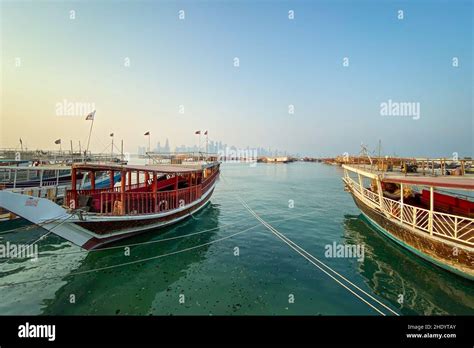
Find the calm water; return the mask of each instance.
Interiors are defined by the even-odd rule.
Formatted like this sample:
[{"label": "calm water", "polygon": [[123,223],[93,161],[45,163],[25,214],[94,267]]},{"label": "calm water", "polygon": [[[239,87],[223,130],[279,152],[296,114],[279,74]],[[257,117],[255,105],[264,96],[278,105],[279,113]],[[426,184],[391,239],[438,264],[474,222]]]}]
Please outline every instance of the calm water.
[{"label": "calm water", "polygon": [[[0,314],[24,314],[189,315],[235,314],[242,315],[378,315],[375,311],[291,249],[256,220],[238,200],[236,193],[266,221],[322,261],[400,314],[474,314],[474,290],[471,283],[434,267],[390,242],[365,224],[351,198],[343,189],[340,168],[313,163],[295,163],[286,165],[267,165],[223,164],[222,176],[210,205],[190,219],[166,230],[150,232],[118,244],[149,243],[130,247],[130,256],[124,256],[124,248],[86,253],[53,235],[39,242],[39,252],[45,254],[37,260],[11,261],[0,266],[0,283],[30,282],[8,287],[0,287]],[[365,245],[363,262],[353,258],[325,258],[325,245],[334,243]],[[0,236],[3,242],[25,243],[34,240],[45,231],[38,229]],[[152,258],[147,261],[81,274],[73,274],[148,258]],[[195,235],[169,240],[162,240],[191,234]],[[41,278],[51,278],[38,282],[31,282]],[[71,295],[75,296],[75,303],[70,303]],[[398,303],[401,294],[404,302]]]}]

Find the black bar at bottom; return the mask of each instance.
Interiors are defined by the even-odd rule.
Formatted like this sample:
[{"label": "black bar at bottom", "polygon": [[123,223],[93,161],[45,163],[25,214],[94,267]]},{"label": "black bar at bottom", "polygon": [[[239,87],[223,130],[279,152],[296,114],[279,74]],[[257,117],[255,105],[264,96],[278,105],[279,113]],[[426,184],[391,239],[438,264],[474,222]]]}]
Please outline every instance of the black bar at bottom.
[{"label": "black bar at bottom", "polygon": [[[192,344],[205,343],[284,343],[289,344],[302,343],[351,344],[440,345],[468,345],[472,347],[473,340],[474,317],[464,316],[408,317],[368,317],[332,316],[298,317],[294,316],[276,317],[246,316],[173,316],[169,317],[81,316],[0,316],[0,346],[50,343],[75,344],[107,344],[184,343]],[[52,329],[42,325],[54,325],[54,342],[52,338]],[[40,334],[47,337],[18,337],[21,336],[34,336]]]}]

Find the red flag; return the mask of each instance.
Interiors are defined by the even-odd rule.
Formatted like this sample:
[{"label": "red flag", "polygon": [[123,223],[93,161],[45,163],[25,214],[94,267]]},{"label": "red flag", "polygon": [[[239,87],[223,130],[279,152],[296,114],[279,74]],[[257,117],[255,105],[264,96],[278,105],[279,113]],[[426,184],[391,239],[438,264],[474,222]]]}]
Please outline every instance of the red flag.
[{"label": "red flag", "polygon": [[199,130],[195,132],[196,135],[201,134],[201,131]]},{"label": "red flag", "polygon": [[150,132],[148,131],[144,134],[145,136],[150,135]]},{"label": "red flag", "polygon": [[205,135],[209,134],[208,133],[207,129],[204,134]]}]

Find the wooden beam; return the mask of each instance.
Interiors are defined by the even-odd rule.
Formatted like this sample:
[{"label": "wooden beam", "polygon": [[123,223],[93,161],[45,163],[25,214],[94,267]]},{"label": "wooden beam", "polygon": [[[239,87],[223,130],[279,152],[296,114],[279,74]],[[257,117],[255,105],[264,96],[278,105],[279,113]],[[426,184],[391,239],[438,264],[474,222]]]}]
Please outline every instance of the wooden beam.
[{"label": "wooden beam", "polygon": [[121,215],[124,215],[125,213],[125,196],[126,178],[126,171],[123,170],[121,173]]},{"label": "wooden beam", "polygon": [[114,172],[115,171],[111,170],[109,172],[110,185],[109,186],[112,190],[115,184],[114,181]]},{"label": "wooden beam", "polygon": [[94,171],[90,171],[89,173],[91,185],[91,190],[95,190],[95,173]]}]

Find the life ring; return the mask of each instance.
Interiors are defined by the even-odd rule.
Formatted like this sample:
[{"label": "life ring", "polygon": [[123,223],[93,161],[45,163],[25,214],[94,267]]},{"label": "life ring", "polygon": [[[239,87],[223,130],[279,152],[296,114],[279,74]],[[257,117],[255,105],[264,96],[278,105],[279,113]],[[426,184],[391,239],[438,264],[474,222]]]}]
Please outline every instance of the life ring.
[{"label": "life ring", "polygon": [[[168,210],[168,202],[167,200],[163,200],[161,201],[160,201],[158,205],[159,211]],[[164,210],[162,207],[164,204]]]}]

